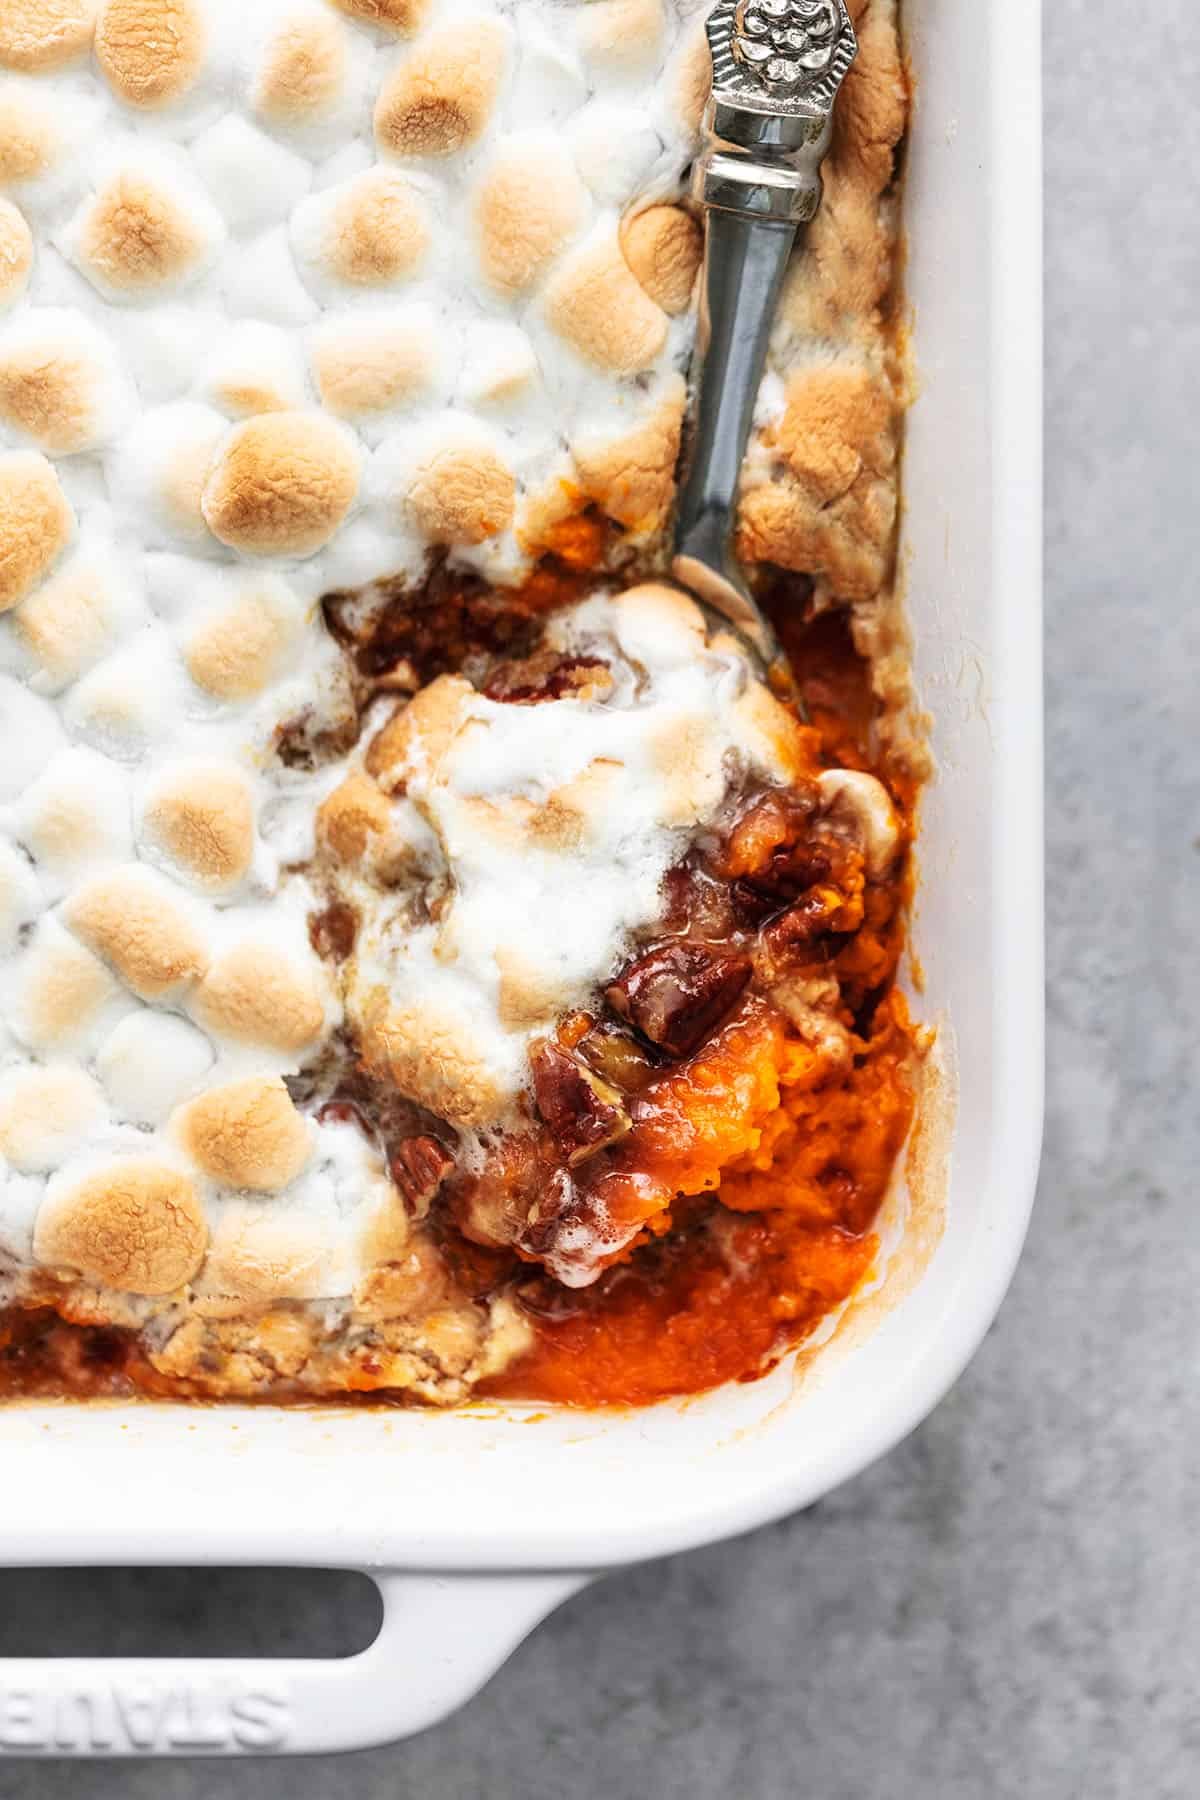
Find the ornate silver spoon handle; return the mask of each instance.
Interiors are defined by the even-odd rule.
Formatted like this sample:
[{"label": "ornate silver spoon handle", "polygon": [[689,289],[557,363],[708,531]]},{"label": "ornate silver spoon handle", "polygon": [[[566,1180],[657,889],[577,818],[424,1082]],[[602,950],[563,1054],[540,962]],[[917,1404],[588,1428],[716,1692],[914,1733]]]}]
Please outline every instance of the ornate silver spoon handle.
[{"label": "ornate silver spoon handle", "polygon": [[695,165],[693,192],[706,212],[706,238],[693,383],[696,394],[689,466],[679,496],[673,569],[676,579],[728,618],[771,661],[778,652],[772,633],[749,590],[732,546],[738,484],[780,289],[797,233],[814,217],[822,196],[820,168],[829,147],[835,101],[858,48],[844,0],[721,0],[706,23],[713,61],[713,85],[705,116],[706,144]]}]

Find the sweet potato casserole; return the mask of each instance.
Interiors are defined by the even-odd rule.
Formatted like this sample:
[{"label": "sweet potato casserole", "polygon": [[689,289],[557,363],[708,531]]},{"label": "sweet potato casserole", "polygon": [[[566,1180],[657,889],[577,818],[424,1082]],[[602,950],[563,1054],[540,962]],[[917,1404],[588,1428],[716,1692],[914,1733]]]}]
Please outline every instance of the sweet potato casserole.
[{"label": "sweet potato casserole", "polygon": [[664,575],[693,341],[701,228],[684,198],[707,76],[702,7],[666,0],[3,0],[0,15],[0,1391],[283,1400],[357,1396],[454,1404],[476,1395],[634,1403],[756,1375],[833,1313],[877,1268],[876,1222],[914,1113],[916,1038],[897,988],[920,769],[893,586],[903,362],[896,284],[896,158],[908,104],[893,0],[851,0],[861,50],[840,102],[823,207],[790,272],[744,473],[739,547],[789,654],[794,680],[781,683]]}]

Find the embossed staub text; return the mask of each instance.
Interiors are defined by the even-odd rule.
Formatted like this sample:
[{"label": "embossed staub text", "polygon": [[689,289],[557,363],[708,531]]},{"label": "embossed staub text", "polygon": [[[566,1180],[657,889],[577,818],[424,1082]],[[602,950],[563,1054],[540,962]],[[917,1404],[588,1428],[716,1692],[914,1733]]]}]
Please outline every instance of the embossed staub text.
[{"label": "embossed staub text", "polygon": [[165,1672],[162,1677],[114,1675],[110,1680],[99,1674],[63,1684],[50,1676],[43,1682],[0,1684],[0,1753],[9,1755],[52,1752],[128,1754],[190,1754],[273,1751],[285,1746],[291,1731],[290,1705],[283,1684],[266,1679],[257,1684],[189,1678]]}]

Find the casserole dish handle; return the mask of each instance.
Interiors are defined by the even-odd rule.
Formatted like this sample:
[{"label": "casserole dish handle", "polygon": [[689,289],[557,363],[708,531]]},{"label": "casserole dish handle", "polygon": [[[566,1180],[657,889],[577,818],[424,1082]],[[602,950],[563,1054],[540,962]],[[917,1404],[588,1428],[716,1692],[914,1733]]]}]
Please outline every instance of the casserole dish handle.
[{"label": "casserole dish handle", "polygon": [[539,1621],[591,1578],[585,1573],[436,1574],[367,1570],[383,1595],[383,1620],[375,1641],[357,1655],[334,1659],[0,1658],[0,1755],[29,1757],[299,1754],[364,1748],[407,1736],[440,1721],[476,1692]]}]

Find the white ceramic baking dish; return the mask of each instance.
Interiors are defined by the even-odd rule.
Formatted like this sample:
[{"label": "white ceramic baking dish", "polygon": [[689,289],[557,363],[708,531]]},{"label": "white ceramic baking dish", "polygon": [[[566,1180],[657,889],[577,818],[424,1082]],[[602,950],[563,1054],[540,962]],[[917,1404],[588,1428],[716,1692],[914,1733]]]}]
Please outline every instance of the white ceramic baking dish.
[{"label": "white ceramic baking dish", "polygon": [[943,1233],[919,1279],[905,1284],[903,1253],[889,1293],[796,1381],[790,1371],[689,1404],[618,1417],[399,1414],[37,1406],[0,1410],[0,1560],[11,1565],[266,1563],[359,1567],[376,1577],[386,1600],[382,1633],[366,1652],[344,1661],[271,1662],[32,1660],[0,1661],[0,1745],[7,1754],[292,1752],[360,1746],[409,1733],[443,1716],[479,1686],[537,1620],[595,1571],[735,1534],[813,1501],[898,1442],[944,1395],[994,1318],[1024,1236],[1038,1161],[1042,1083],[1040,553],[1040,0],[907,0],[907,36],[919,93],[908,172],[909,273],[921,384],[907,442],[905,560],[922,697],[933,718],[939,776],[925,806],[916,944],[925,979],[922,1004],[955,1055],[958,1101]]}]

